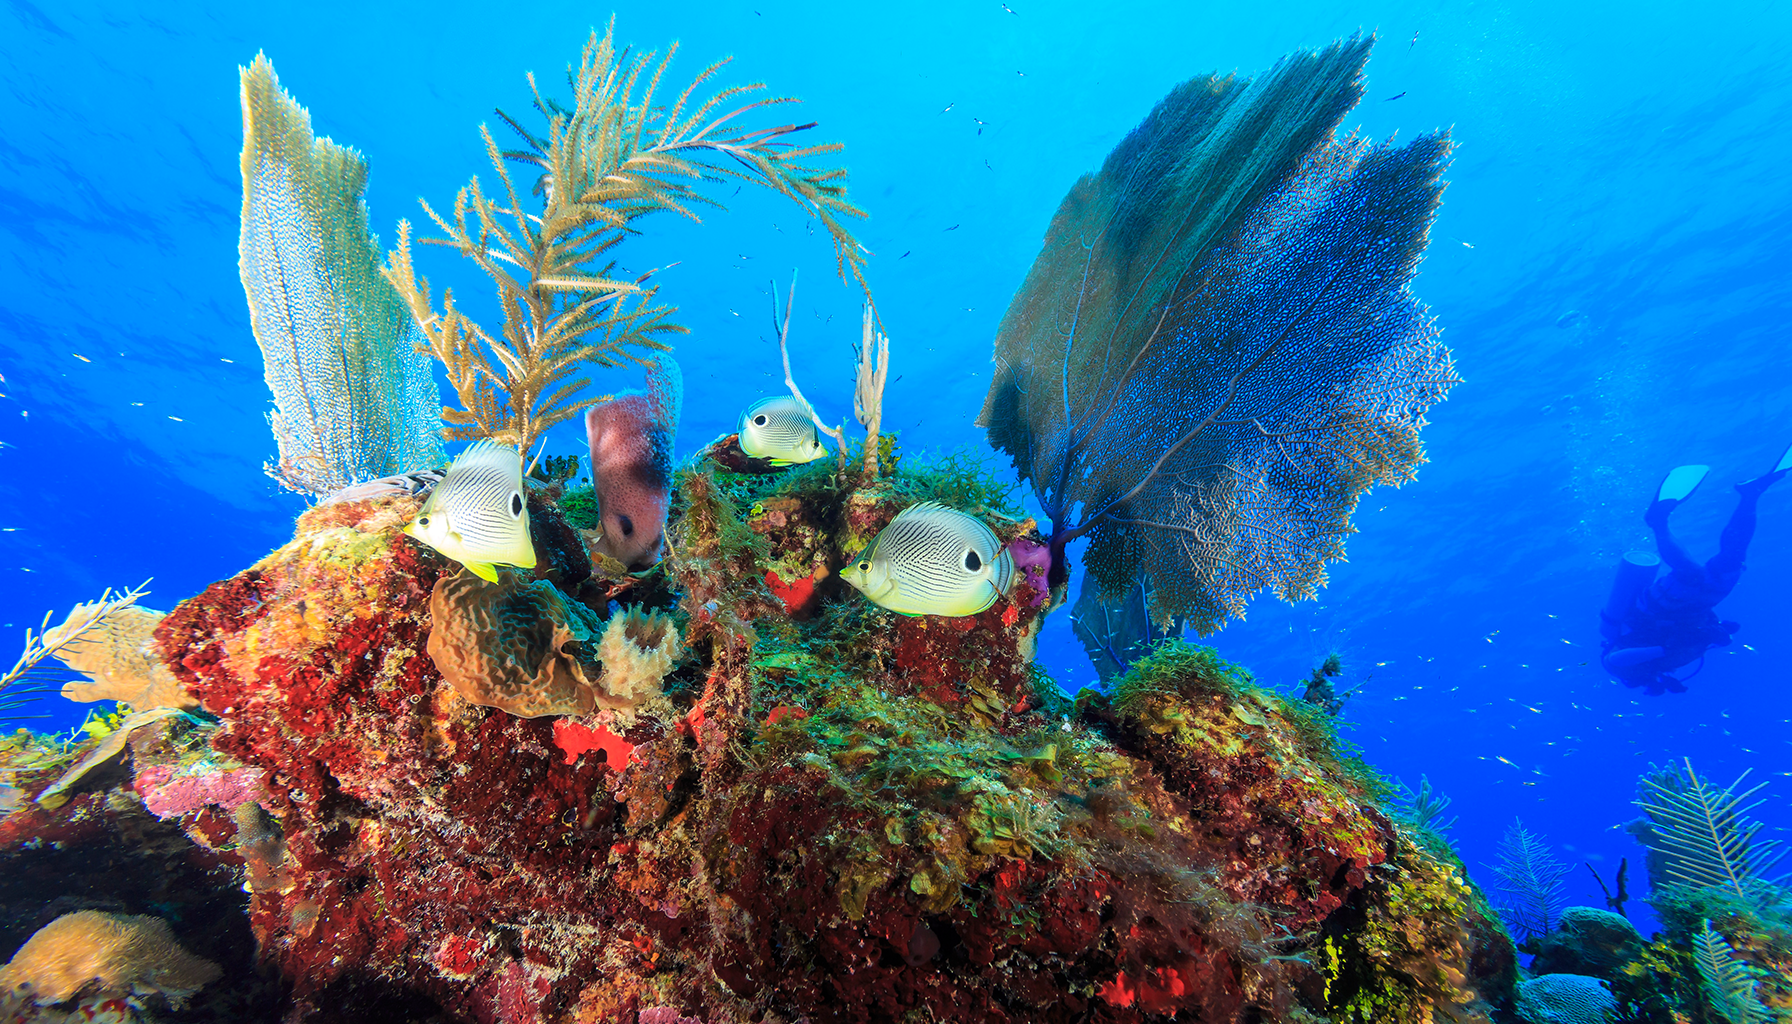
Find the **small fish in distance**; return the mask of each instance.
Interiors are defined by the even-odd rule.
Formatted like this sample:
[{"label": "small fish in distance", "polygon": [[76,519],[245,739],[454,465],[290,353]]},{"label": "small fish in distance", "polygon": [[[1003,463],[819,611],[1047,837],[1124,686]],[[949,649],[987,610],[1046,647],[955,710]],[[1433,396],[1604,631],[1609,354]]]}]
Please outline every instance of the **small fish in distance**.
[{"label": "small fish in distance", "polygon": [[1383,102],[1390,102],[1404,97],[1407,93],[1404,91],[1396,95],[1388,97]]},{"label": "small fish in distance", "polygon": [[1014,559],[989,527],[978,518],[935,502],[922,502],[902,510],[840,574],[843,579],[881,607],[907,616],[938,615],[959,617],[977,614],[989,608],[1014,583]]},{"label": "small fish in distance", "polygon": [[749,456],[769,459],[776,467],[812,462],[827,455],[827,449],[819,443],[814,424],[796,399],[789,396],[774,396],[756,401],[743,412],[738,427],[740,448]]},{"label": "small fish in distance", "polygon": [[440,484],[431,491],[417,517],[404,527],[402,533],[465,566],[487,582],[498,582],[494,565],[503,564],[532,569],[537,563],[529,532],[529,518],[523,490],[521,457],[514,451],[489,439],[480,439],[456,457]]},{"label": "small fish in distance", "polygon": [[1000,7],[1007,13],[1018,16],[1018,12],[1014,11],[1004,3],[1000,3]]}]

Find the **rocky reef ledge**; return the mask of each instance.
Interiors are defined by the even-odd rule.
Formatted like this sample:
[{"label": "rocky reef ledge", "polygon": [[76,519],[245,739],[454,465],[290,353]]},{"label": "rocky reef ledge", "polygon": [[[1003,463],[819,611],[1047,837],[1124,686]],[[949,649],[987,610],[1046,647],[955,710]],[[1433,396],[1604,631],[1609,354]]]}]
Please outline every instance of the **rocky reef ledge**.
[{"label": "rocky reef ledge", "polygon": [[[1418,1021],[1487,1019],[1513,996],[1512,945],[1451,853],[1389,818],[1384,784],[1342,748],[1321,710],[1263,688],[1204,648],[1168,644],[1109,689],[1069,701],[1031,659],[1046,597],[1030,577],[978,616],[903,618],[872,607],[838,581],[837,567],[908,503],[937,499],[981,515],[1006,543],[1037,536],[1032,522],[1002,515],[968,469],[902,465],[874,485],[842,490],[824,465],[767,474],[717,453],[680,472],[665,562],[641,576],[593,560],[548,491],[530,499],[538,568],[486,586],[398,533],[417,505],[408,495],[321,506],[301,516],[291,543],[177,607],[156,632],[164,658],[205,712],[157,721],[133,735],[122,771],[92,773],[59,808],[30,805],[0,820],[0,895],[16,946],[38,921],[109,898],[102,909],[171,916],[175,937],[225,968],[214,988],[297,1021],[722,1022]],[[210,895],[171,915],[167,895],[129,880],[182,862]],[[117,849],[110,882],[53,868],[86,849]],[[241,887],[257,953],[225,951]],[[204,994],[166,1019],[200,1019],[228,1001]],[[22,772],[13,784],[35,793],[57,774]]]}]

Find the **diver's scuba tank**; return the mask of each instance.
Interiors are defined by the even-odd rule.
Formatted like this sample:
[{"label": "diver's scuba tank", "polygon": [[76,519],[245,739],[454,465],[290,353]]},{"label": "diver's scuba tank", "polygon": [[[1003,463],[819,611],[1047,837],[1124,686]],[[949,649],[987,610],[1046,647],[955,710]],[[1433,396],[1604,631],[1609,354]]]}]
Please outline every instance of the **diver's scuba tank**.
[{"label": "diver's scuba tank", "polygon": [[1622,634],[1625,620],[1630,617],[1638,602],[1655,578],[1662,560],[1655,553],[1644,551],[1630,551],[1623,555],[1607,602],[1601,611],[1600,634],[1608,640],[1617,640]]}]

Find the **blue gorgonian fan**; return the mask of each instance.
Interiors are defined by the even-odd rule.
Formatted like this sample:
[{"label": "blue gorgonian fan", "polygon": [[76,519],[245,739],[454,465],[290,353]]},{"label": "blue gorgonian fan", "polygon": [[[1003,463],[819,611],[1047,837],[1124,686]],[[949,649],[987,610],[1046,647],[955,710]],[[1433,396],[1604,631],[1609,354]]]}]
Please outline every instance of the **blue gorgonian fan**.
[{"label": "blue gorgonian fan", "polygon": [[1351,511],[1367,487],[1409,481],[1422,457],[1418,435],[1426,412],[1458,380],[1426,309],[1407,290],[1439,201],[1450,144],[1441,132],[1401,146],[1335,138],[1336,127],[1358,101],[1371,40],[1355,38],[1288,58],[1259,78],[1205,77],[1180,85],[1061,203],[1039,255],[1002,321],[995,348],[996,372],[979,422],[1034,490],[1050,521],[1055,586],[1065,581],[1064,545],[1087,534],[1089,583],[1112,601],[1143,585],[1160,624],[1180,617],[1204,633],[1216,629],[1264,587],[1289,600],[1312,596],[1325,580],[1325,563],[1342,557]]},{"label": "blue gorgonian fan", "polygon": [[260,54],[241,74],[245,142],[241,158],[244,189],[240,240],[241,274],[275,409],[269,419],[279,448],[279,462],[267,467],[269,475],[294,490],[322,495],[357,482],[445,463],[439,437],[441,406],[423,336],[397,292],[382,275],[363,200],[368,168],[357,152],[313,136],[308,114],[280,88],[271,63]]}]

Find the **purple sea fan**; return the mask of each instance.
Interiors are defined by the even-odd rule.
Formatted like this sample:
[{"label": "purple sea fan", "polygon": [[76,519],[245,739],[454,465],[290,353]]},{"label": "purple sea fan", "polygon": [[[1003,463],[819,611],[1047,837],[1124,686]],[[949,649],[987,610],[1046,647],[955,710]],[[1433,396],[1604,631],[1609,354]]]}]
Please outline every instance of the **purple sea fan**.
[{"label": "purple sea fan", "polygon": [[980,420],[994,446],[1008,453],[1050,518],[1054,585],[1066,579],[1065,544],[1089,535],[1087,586],[1110,602],[1143,587],[1157,622],[1181,618],[1204,633],[1214,631],[1264,587],[1289,600],[1312,596],[1325,581],[1325,563],[1343,557],[1350,514],[1367,487],[1408,481],[1423,458],[1418,436],[1426,412],[1458,380],[1427,311],[1407,290],[1440,198],[1450,146],[1445,133],[1426,134],[1404,146],[1334,138],[1337,126],[1358,100],[1371,40],[1357,37],[1314,53],[1295,54],[1255,80],[1212,76],[1177,87],[1110,155],[1099,173],[1081,178],[1059,207],[1040,254],[1005,315],[996,342],[994,379]]}]

